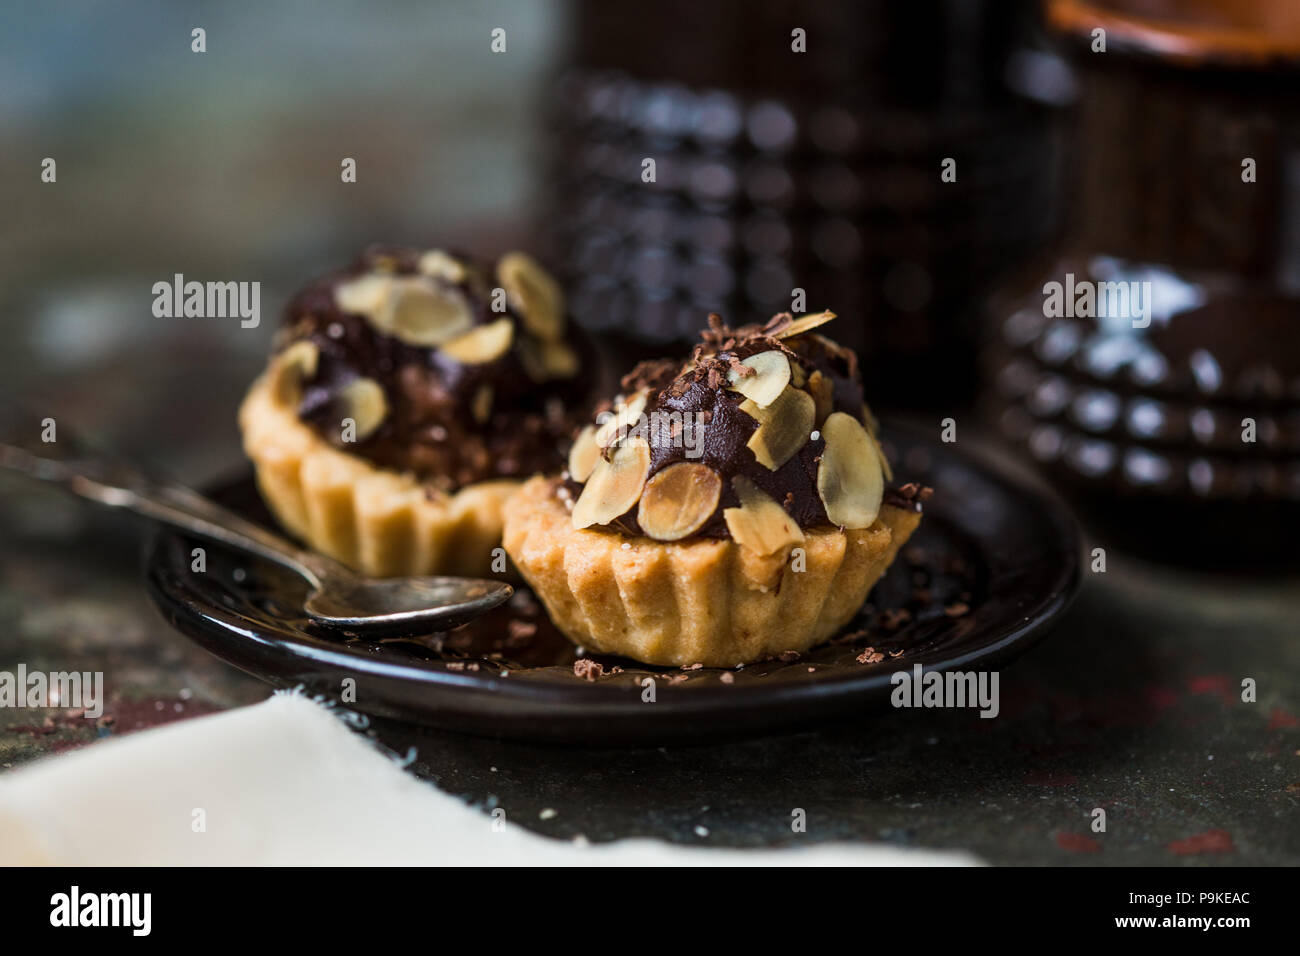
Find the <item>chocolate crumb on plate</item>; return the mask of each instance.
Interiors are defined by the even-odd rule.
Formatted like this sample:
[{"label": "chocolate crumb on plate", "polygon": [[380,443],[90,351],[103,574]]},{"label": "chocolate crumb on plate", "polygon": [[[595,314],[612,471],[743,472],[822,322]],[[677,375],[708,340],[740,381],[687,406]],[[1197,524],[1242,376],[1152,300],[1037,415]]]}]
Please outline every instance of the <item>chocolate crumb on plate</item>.
[{"label": "chocolate crumb on plate", "polygon": [[581,658],[573,662],[573,671],[575,676],[581,678],[594,682],[597,678],[603,676],[605,672],[602,664],[595,660],[588,658]]},{"label": "chocolate crumb on plate", "polygon": [[912,615],[910,611],[905,608],[890,608],[881,613],[881,624],[884,629],[888,631],[893,631],[898,629],[912,619]]},{"label": "chocolate crumb on plate", "polygon": [[512,619],[507,622],[508,635],[505,646],[512,648],[517,648],[525,646],[530,643],[537,633],[537,623],[516,619]]},{"label": "chocolate crumb on plate", "polygon": [[922,503],[929,500],[933,495],[933,489],[915,482],[910,482],[900,486],[886,488],[884,494],[884,501],[901,509],[914,511],[918,512],[922,510]]}]

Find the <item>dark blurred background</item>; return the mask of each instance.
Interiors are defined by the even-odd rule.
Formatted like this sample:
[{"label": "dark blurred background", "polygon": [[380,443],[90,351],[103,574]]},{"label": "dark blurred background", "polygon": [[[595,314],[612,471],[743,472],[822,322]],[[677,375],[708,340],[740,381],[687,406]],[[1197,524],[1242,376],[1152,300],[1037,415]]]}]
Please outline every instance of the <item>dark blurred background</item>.
[{"label": "dark blurred background", "polygon": [[[904,408],[950,409],[973,394],[977,306],[990,284],[1051,234],[1058,214],[1056,110],[1071,94],[1065,66],[1043,51],[1037,7],[1032,2],[952,2],[821,4],[668,1],[647,18],[629,18],[614,5],[584,0],[575,4],[574,42],[551,98],[547,124],[554,143],[548,223],[579,316],[596,329],[628,329],[651,341],[693,339],[702,315],[713,309],[748,320],[791,309],[793,290],[804,290],[803,312],[829,307],[841,316],[832,334],[861,353],[874,401]],[[657,180],[651,187],[633,177],[643,157],[655,157]],[[807,52],[791,51],[803,38]]]}]

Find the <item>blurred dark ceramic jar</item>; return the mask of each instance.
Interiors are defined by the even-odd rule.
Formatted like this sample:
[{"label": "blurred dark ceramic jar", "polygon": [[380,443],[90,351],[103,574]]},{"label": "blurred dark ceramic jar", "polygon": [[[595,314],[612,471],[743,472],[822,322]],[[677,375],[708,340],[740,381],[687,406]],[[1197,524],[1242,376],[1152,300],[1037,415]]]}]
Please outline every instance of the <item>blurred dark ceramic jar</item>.
[{"label": "blurred dark ceramic jar", "polygon": [[[581,0],[574,4],[573,49],[550,109],[551,198],[544,220],[578,320],[596,330],[617,330],[646,343],[692,342],[709,310],[740,323],[791,309],[792,289],[805,289],[808,310],[830,308],[840,314],[833,335],[861,352],[872,391],[904,406],[950,407],[973,396],[976,303],[995,275],[1033,250],[1052,225],[1054,151],[1048,109],[1015,93],[1006,77],[1023,75],[1025,38],[1036,24],[1033,4],[947,0],[806,4],[783,0],[672,0],[640,7]],[[940,182],[941,162],[949,156],[957,160],[957,182]],[[645,184],[640,176],[644,158],[656,160],[656,182]],[[807,53],[792,52],[794,29],[805,30]]]},{"label": "blurred dark ceramic jar", "polygon": [[[1048,4],[1049,19],[1069,43],[1081,86],[1072,157],[1072,202],[1063,243],[994,298],[988,363],[1000,429],[1069,487],[1103,538],[1146,555],[1210,567],[1295,563],[1300,522],[1300,6],[1290,0],[1218,2],[1139,0],[1085,3],[1072,0]],[[1150,283],[1150,313],[1099,318],[1045,314],[1045,285],[1070,277],[1077,288],[1086,282]],[[1106,52],[1093,51],[1096,29],[1105,30]],[[1243,181],[1250,160],[1254,182]]]}]

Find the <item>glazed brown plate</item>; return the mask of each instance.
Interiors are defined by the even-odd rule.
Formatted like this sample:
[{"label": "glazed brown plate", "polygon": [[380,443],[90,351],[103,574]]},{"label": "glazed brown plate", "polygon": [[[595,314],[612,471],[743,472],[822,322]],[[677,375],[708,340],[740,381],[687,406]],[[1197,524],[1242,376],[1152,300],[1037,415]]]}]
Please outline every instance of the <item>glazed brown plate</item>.
[{"label": "glazed brown plate", "polygon": [[[355,680],[355,700],[342,705],[364,713],[466,732],[524,739],[591,744],[649,744],[778,731],[825,719],[888,709],[892,674],[903,668],[991,670],[1041,637],[1070,603],[1078,584],[1080,544],[1074,518],[1054,495],[963,444],[944,444],[911,427],[885,422],[898,473],[936,488],[920,528],[852,624],[836,639],[804,654],[754,663],[738,670],[661,668],[603,655],[575,673],[576,649],[554,629],[529,591],[521,586],[511,602],[464,627],[442,634],[383,640],[355,638],[318,630],[301,613],[305,584],[296,575],[208,544],[207,572],[190,572],[191,538],[160,529],[150,545],[146,571],[150,592],[167,620],[216,656],[269,683],[338,699],[347,677]],[[271,524],[250,477],[211,491],[212,497],[259,521]]]}]

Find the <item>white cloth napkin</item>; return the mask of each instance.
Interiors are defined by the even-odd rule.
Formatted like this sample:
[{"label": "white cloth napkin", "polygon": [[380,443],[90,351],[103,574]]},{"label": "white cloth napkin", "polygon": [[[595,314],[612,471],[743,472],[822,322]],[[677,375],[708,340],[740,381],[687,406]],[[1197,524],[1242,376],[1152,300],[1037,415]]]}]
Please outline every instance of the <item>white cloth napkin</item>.
[{"label": "white cloth napkin", "polygon": [[119,865],[398,865],[415,864],[530,865],[972,865],[972,856],[857,844],[814,844],[805,849],[737,850],[683,847],[646,839],[587,845],[541,837],[509,822],[498,821],[409,774],[321,706],[299,695],[280,693],[259,704],[174,724],[45,759],[0,778],[0,864]]}]

